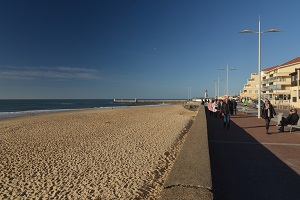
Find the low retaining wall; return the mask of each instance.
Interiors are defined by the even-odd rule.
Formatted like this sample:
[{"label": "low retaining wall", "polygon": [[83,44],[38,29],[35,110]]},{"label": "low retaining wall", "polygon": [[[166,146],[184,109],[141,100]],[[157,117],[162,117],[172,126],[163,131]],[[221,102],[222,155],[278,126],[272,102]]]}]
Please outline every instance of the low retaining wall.
[{"label": "low retaining wall", "polygon": [[164,199],[178,199],[209,200],[213,200],[211,172],[208,143],[207,126],[205,110],[204,106],[200,106],[199,110],[194,122],[189,131],[186,139],[183,145],[167,179],[164,184],[164,188],[159,198],[160,200]]}]

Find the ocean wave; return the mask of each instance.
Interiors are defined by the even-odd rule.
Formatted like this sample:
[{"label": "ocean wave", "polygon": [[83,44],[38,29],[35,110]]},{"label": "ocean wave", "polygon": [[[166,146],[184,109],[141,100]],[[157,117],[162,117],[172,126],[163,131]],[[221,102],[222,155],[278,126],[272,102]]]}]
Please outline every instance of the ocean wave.
[{"label": "ocean wave", "polygon": [[34,110],[24,111],[8,112],[0,112],[0,118],[11,118],[23,116],[30,116],[38,114],[43,114],[47,113],[60,112],[73,110],[77,110],[75,109],[58,109],[54,110]]},{"label": "ocean wave", "polygon": [[102,106],[90,108],[85,108],[67,109],[60,109],[42,110],[31,110],[23,111],[5,112],[0,112],[0,119],[7,118],[11,118],[25,116],[32,116],[38,114],[42,114],[58,112],[69,111],[81,110],[96,109],[106,109],[121,108],[136,107],[155,106],[162,106],[171,105],[169,104],[161,103],[163,104],[149,105],[137,105],[139,106],[133,105],[135,106],[129,105],[116,105],[108,107],[106,106]]}]

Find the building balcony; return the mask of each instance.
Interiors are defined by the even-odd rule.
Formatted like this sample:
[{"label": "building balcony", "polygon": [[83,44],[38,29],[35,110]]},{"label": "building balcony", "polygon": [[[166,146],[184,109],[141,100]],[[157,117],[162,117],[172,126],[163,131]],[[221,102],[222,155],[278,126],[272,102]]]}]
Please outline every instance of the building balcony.
[{"label": "building balcony", "polygon": [[291,84],[291,80],[290,79],[280,78],[272,78],[268,79],[265,79],[261,81],[261,84],[270,84],[270,83],[274,85],[289,85]]},{"label": "building balcony", "polygon": [[291,76],[289,74],[292,72],[280,72],[273,74],[278,77],[281,76],[287,77]]},{"label": "building balcony", "polygon": [[273,90],[273,94],[290,94],[290,90]]},{"label": "building balcony", "polygon": [[278,82],[274,82],[274,85],[291,85],[291,81],[280,81]]},{"label": "building balcony", "polygon": [[261,91],[268,91],[268,89],[266,88],[261,88]]}]

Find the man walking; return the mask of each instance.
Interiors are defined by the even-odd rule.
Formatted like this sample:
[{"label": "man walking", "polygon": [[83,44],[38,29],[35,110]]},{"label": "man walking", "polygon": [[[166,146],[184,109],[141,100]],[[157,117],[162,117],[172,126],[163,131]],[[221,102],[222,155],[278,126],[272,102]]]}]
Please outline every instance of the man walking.
[{"label": "man walking", "polygon": [[223,126],[225,129],[227,125],[227,131],[230,127],[230,104],[228,98],[226,98],[222,105],[222,115],[224,119]]}]

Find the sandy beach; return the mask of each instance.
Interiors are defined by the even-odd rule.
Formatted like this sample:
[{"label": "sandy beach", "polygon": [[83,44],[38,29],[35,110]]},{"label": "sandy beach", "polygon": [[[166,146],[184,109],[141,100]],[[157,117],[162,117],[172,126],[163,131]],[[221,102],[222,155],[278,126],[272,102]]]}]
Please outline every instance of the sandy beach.
[{"label": "sandy beach", "polygon": [[180,105],[172,105],[170,106],[150,106],[110,109],[97,109],[47,114],[0,120],[0,199],[31,199],[36,198],[47,199],[155,199],[159,193],[164,180],[169,172],[184,139],[184,134],[197,113],[185,109]]}]

